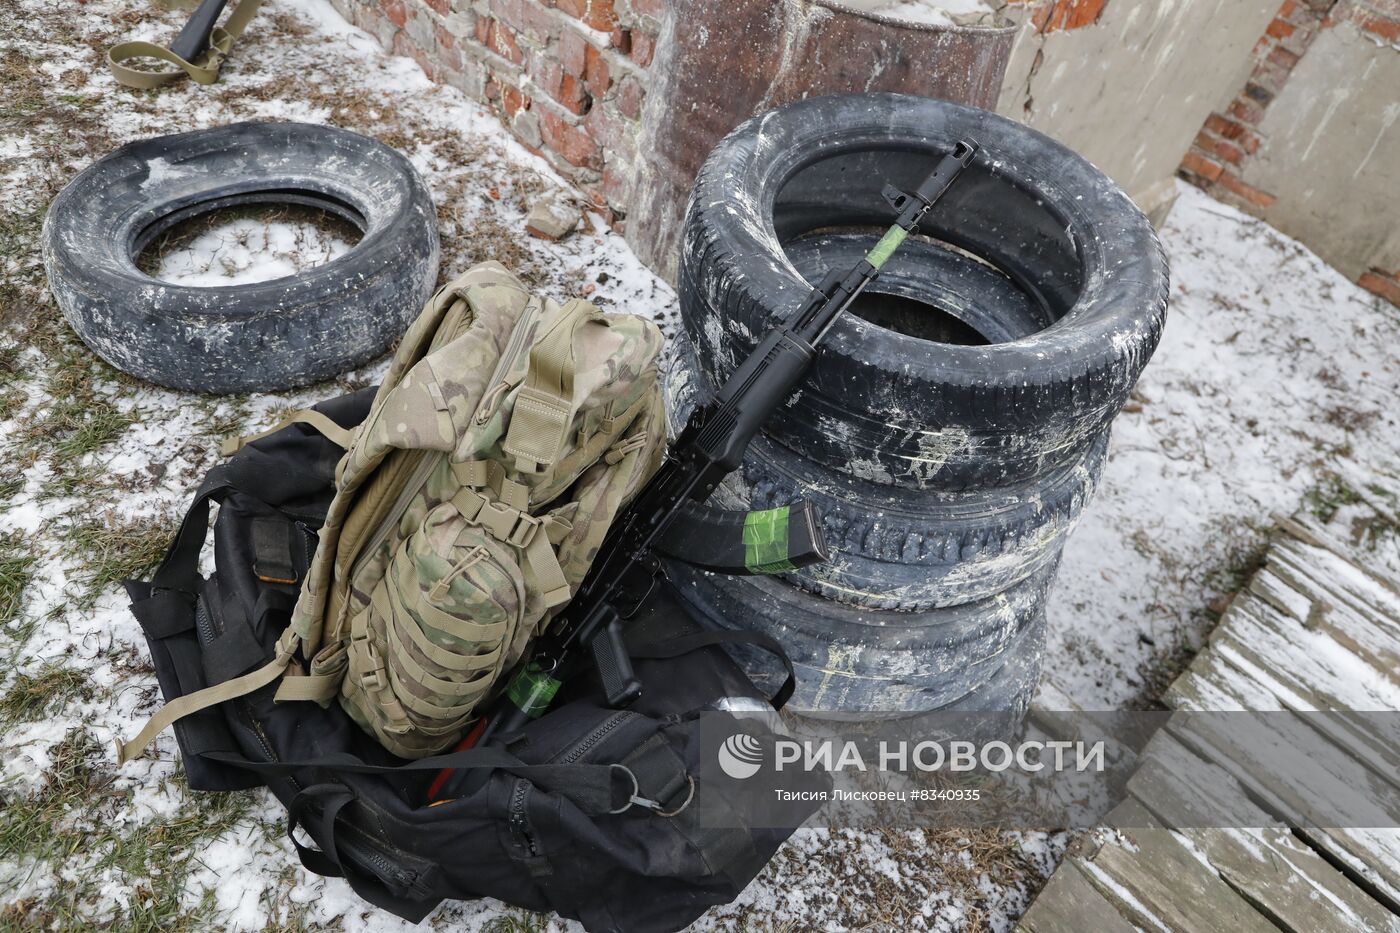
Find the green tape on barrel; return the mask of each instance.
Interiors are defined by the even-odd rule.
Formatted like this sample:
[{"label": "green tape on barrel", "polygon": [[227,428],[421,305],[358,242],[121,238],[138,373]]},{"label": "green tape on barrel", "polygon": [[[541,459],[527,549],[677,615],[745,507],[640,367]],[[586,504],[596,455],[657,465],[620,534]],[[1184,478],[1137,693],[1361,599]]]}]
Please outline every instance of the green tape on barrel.
[{"label": "green tape on barrel", "polygon": [[751,572],[764,574],[784,572],[796,569],[789,559],[789,506],[747,513],[743,532],[743,539],[745,547],[745,565]]},{"label": "green tape on barrel", "polygon": [[535,664],[529,664],[512,679],[507,689],[507,696],[512,703],[532,718],[540,716],[548,709],[561,685],[560,681],[544,673]]},{"label": "green tape on barrel", "polygon": [[868,254],[865,260],[879,270],[907,237],[907,231],[896,225],[890,227]]}]

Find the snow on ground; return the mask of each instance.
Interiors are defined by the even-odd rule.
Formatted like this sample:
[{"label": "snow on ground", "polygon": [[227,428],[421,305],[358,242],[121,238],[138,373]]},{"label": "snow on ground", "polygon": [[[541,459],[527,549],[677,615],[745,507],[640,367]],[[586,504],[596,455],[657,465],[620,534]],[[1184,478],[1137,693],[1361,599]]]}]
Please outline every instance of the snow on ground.
[{"label": "snow on ground", "polygon": [[[655,315],[670,330],[676,316],[674,294],[639,264],[621,239],[596,224],[556,245],[523,236],[523,215],[535,197],[564,185],[545,164],[512,141],[489,114],[454,91],[431,85],[411,61],[388,56],[320,0],[268,2],[215,86],[127,92],[92,64],[96,50],[124,37],[173,35],[179,18],[107,0],[59,10],[42,0],[9,0],[0,55],[5,132],[0,141],[0,314],[8,334],[0,345],[0,926],[396,930],[410,927],[356,899],[345,884],[304,873],[282,834],[281,810],[266,794],[200,795],[184,789],[171,736],[162,736],[152,757],[115,769],[111,741],[130,734],[159,701],[144,645],[115,582],[150,567],[201,474],[216,462],[219,438],[267,424],[283,411],[375,380],[383,362],[300,392],[216,399],[146,387],[97,362],[63,325],[44,286],[34,242],[45,203],[78,170],[117,145],[144,136],[253,118],[329,122],[376,136],[406,153],[427,179],[438,205],[446,278],[473,262],[496,257],[556,297],[584,293],[604,307]],[[1163,234],[1176,282],[1165,339],[1119,425],[1102,490],[1072,540],[1052,606],[1047,672],[1085,707],[1148,701],[1211,621],[1210,603],[1235,588],[1257,552],[1270,512],[1351,502],[1333,459],[1342,454],[1364,463],[1393,451],[1399,316],[1271,229],[1187,188]],[[710,913],[700,928],[889,926],[938,930],[1008,928],[1065,846],[1062,834],[801,831],[735,905]],[[157,259],[158,275],[226,284],[332,258],[350,244],[337,233],[297,220],[247,216],[201,230]],[[490,901],[446,906],[427,922],[437,929],[561,929]]]},{"label": "snow on ground", "polygon": [[1347,281],[1302,246],[1268,226],[1185,185],[1162,234],[1174,281],[1164,338],[1138,385],[1134,400],[1116,421],[1110,460],[1099,492],[1069,544],[1051,605],[1046,674],[1086,708],[1110,708],[1156,695],[1171,658],[1196,645],[1214,620],[1210,604],[1238,589],[1259,557],[1271,515],[1309,506],[1328,509],[1328,497],[1347,499],[1346,462],[1375,466],[1397,456],[1397,417],[1394,401],[1400,382],[1400,311]]}]

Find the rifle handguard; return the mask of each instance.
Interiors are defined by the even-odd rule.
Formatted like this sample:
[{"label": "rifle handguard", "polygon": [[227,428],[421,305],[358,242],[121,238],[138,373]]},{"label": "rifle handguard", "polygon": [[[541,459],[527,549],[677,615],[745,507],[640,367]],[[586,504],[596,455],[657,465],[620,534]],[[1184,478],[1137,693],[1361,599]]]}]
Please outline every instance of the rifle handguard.
[{"label": "rifle handguard", "polygon": [[748,575],[784,572],[828,560],[829,556],[819,518],[809,501],[799,500],[786,506],[760,511],[722,510],[689,503],[684,505],[659,543],[658,549],[666,555],[714,572],[731,575]]}]

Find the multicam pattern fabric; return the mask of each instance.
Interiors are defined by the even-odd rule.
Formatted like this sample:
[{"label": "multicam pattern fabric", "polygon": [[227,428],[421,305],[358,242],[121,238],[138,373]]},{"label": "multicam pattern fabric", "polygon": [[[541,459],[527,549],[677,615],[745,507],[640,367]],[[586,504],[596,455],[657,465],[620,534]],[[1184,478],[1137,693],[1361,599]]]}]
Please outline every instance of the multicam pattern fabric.
[{"label": "multicam pattern fabric", "polygon": [[[663,338],[653,324],[629,315],[605,315],[585,302],[558,303],[534,297],[497,262],[478,265],[435,295],[404,339],[368,416],[339,467],[337,492],[292,622],[310,670],[284,678],[279,699],[339,700],[352,717],[391,751],[406,758],[434,754],[455,744],[587,572],[613,519],[657,469],[664,453],[665,425],[656,367]],[[545,415],[532,415],[527,445],[511,429],[522,393]],[[526,445],[530,456],[507,453]]]}]

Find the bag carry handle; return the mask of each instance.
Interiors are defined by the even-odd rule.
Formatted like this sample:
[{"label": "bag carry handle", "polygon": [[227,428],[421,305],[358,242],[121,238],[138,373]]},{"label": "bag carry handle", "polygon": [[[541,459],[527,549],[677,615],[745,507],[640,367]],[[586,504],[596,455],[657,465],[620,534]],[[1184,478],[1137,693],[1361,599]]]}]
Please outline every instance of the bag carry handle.
[{"label": "bag carry handle", "polygon": [[[353,862],[341,857],[336,839],[335,822],[342,809],[355,799],[355,794],[342,785],[333,783],[314,785],[304,788],[288,806],[287,834],[305,868],[323,876],[344,878],[359,897],[379,908],[389,911],[414,923],[419,922],[444,899],[435,893],[430,882],[419,899],[395,893],[383,879],[354,867]],[[322,847],[318,850],[303,845],[295,834],[299,826],[306,827],[309,835]],[[312,807],[320,805],[320,813],[316,823],[320,832],[311,831]],[[438,867],[430,863],[429,874]]]}]

